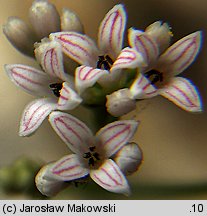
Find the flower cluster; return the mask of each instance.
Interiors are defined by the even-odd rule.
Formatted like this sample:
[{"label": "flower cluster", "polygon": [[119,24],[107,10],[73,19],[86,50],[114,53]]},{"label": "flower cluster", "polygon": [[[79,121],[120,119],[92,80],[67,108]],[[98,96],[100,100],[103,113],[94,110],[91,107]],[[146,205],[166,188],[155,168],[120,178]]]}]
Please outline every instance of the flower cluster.
[{"label": "flower cluster", "polygon": [[[134,173],[140,165],[142,160],[142,152],[136,143],[130,142],[137,129],[138,122],[134,120],[121,120],[117,118],[134,110],[139,100],[147,99],[160,95],[168,99],[184,110],[191,112],[198,112],[202,110],[200,97],[198,91],[190,80],[177,76],[182,72],[194,61],[201,48],[201,32],[197,31],[183,38],[170,46],[171,39],[173,35],[168,24],[158,21],[148,26],[144,32],[131,27],[128,31],[128,46],[124,47],[124,35],[126,28],[126,11],[122,4],[116,5],[106,14],[99,27],[97,44],[83,32],[83,26],[76,14],[68,9],[64,9],[61,19],[54,5],[45,0],[35,0],[29,12],[32,29],[27,26],[24,21],[16,17],[9,18],[4,27],[4,33],[12,44],[23,53],[35,57],[42,70],[20,64],[5,65],[5,70],[11,80],[19,87],[30,94],[39,97],[27,105],[21,118],[19,136],[29,136],[37,130],[45,118],[49,115],[49,122],[54,130],[70,149],[74,153],[65,156],[58,161],[47,164],[41,169],[36,177],[36,185],[40,192],[47,196],[52,196],[73,182],[79,182],[91,179],[103,188],[109,191],[128,195],[130,191],[128,183],[125,176]],[[79,106],[86,106],[92,109],[99,107],[106,111],[97,115],[104,115],[100,126],[96,126],[96,136],[87,125],[70,114],[62,111],[71,111]]]}]

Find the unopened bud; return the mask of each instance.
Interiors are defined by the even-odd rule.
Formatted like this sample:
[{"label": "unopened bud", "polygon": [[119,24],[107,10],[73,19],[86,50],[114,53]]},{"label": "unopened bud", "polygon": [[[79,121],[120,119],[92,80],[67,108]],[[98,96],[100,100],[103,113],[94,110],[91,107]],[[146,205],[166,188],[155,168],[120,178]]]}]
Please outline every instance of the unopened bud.
[{"label": "unopened bud", "polygon": [[29,15],[30,21],[38,38],[38,40],[40,40],[45,37],[48,37],[50,33],[60,31],[60,17],[57,10],[53,4],[51,4],[46,0],[35,0],[32,5],[29,11]]},{"label": "unopened bud", "polygon": [[172,36],[173,36],[171,30],[170,26],[166,23],[161,24],[163,23],[161,21],[157,21],[150,25],[146,28],[145,32],[154,39],[157,43],[159,47],[160,51],[160,53],[162,53],[169,47]]},{"label": "unopened bud", "polygon": [[33,58],[34,54],[33,50],[34,50],[33,46],[35,42],[35,38],[32,31],[29,27],[24,21],[17,17],[9,17],[6,24],[3,27],[3,31],[7,38],[13,46],[21,52],[26,55],[32,56]]},{"label": "unopened bud", "polygon": [[59,181],[55,179],[53,179],[50,175],[50,168],[53,164],[54,163],[50,163],[50,164],[43,166],[38,173],[35,178],[35,182],[38,189],[43,195],[50,197],[55,195],[63,189],[70,185],[68,184],[63,181]]},{"label": "unopened bud", "polygon": [[139,147],[136,143],[130,143],[126,145],[116,154],[114,159],[117,164],[121,170],[125,175],[130,175],[137,171],[139,167],[141,164],[143,158],[141,149]]},{"label": "unopened bud", "polygon": [[63,8],[62,12],[61,21],[61,31],[72,31],[82,33],[84,32],[83,26],[78,16],[72,11],[66,8]]},{"label": "unopened bud", "polygon": [[107,100],[106,104],[107,110],[110,114],[116,117],[118,117],[128,113],[133,110],[136,109],[136,102],[132,97],[131,93],[129,89],[125,88],[126,89],[121,89],[112,93],[111,95],[107,95]]}]

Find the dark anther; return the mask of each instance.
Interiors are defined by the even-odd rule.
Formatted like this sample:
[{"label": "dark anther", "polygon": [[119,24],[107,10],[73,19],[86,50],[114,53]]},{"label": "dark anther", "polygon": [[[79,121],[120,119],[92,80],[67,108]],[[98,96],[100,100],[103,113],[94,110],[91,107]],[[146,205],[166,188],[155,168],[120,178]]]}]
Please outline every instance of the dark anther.
[{"label": "dark anther", "polygon": [[87,152],[83,154],[83,158],[88,159],[88,165],[90,166],[94,166],[96,161],[99,160],[100,160],[99,154],[96,152],[94,152],[96,148],[95,146],[91,146],[93,147],[89,147],[90,152]]},{"label": "dark anther", "polygon": [[50,84],[49,86],[52,90],[54,94],[56,97],[60,97],[60,92],[62,88],[62,83],[52,83],[54,84]]},{"label": "dark anther", "polygon": [[83,157],[87,159],[91,157],[91,155],[92,157],[91,152],[86,152],[88,153],[84,153]]},{"label": "dark anther", "polygon": [[110,55],[105,55],[107,56],[99,56],[99,59],[97,63],[97,67],[98,69],[102,69],[102,67],[103,65],[103,69],[107,70],[111,70],[110,69],[113,64],[113,60],[108,56]]},{"label": "dark anther", "polygon": [[97,160],[100,160],[99,154],[97,153],[93,153],[93,157]]},{"label": "dark anther", "polygon": [[89,149],[92,153],[94,151],[96,147],[94,145],[93,147],[89,147]]},{"label": "dark anther", "polygon": [[151,84],[154,84],[158,82],[162,82],[163,80],[163,74],[160,72],[155,70],[151,70],[147,72],[146,71],[145,75],[151,82]]},{"label": "dark anther", "polygon": [[94,166],[95,165],[95,161],[94,158],[90,157],[92,158],[89,158],[88,164],[90,165],[88,166]]}]

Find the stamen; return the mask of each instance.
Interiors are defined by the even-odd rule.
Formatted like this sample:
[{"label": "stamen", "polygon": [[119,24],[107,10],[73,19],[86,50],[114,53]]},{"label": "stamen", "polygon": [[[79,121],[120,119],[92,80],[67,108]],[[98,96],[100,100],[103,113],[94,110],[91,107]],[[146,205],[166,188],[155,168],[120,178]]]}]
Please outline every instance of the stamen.
[{"label": "stamen", "polygon": [[89,147],[90,152],[87,152],[83,154],[83,158],[88,159],[88,165],[94,167],[96,161],[100,160],[100,157],[98,153],[96,152],[94,152],[96,148],[95,146],[91,146],[93,147]]},{"label": "stamen", "polygon": [[114,62],[113,61],[110,57],[111,56],[107,55],[105,56],[99,56],[99,59],[97,63],[97,67],[98,69],[102,69],[102,68],[106,70],[110,70],[110,69]]},{"label": "stamen", "polygon": [[52,83],[54,84],[50,84],[49,86],[53,92],[56,97],[60,97],[60,92],[62,88],[62,83]]},{"label": "stamen", "polygon": [[147,72],[146,71],[145,75],[151,82],[151,84],[156,84],[158,82],[163,82],[163,73],[160,72],[155,70],[151,70]]}]

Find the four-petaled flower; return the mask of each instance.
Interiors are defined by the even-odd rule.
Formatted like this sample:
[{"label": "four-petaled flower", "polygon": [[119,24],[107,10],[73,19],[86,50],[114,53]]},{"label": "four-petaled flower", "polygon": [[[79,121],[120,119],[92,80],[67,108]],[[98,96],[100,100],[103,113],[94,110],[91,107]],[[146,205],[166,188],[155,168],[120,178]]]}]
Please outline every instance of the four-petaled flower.
[{"label": "four-petaled flower", "polygon": [[46,97],[44,98],[37,99],[28,104],[24,111],[20,124],[20,128],[19,133],[20,136],[27,136],[34,132],[41,124],[51,111],[56,110],[69,110],[73,109],[79,105],[82,101],[78,94],[73,90],[73,79],[68,74],[64,73],[62,58],[63,58],[60,44],[54,41],[52,42],[47,42],[40,45],[36,50],[37,54],[38,53],[41,65],[44,71],[38,70],[32,67],[24,65],[19,64],[5,65],[5,69],[10,79],[19,87],[23,90],[33,95],[37,96]]},{"label": "four-petaled flower", "polygon": [[57,182],[61,185],[59,182],[64,181],[64,182],[71,181],[82,178],[88,175],[100,186],[109,191],[117,193],[122,193],[128,195],[130,191],[127,181],[124,175],[117,164],[110,158],[130,141],[137,129],[138,122],[133,120],[128,120],[116,121],[107,125],[99,130],[94,137],[89,128],[82,122],[69,114],[56,111],[50,114],[49,121],[56,132],[67,145],[74,154],[72,154],[65,156],[45,169],[44,166],[44,174],[40,171],[41,179],[37,175],[36,184],[40,191],[44,193],[41,189],[45,189],[43,179],[50,179],[50,182]]},{"label": "four-petaled flower", "polygon": [[[93,86],[97,82],[107,89],[106,91],[110,91],[117,88],[117,82],[122,74],[122,70],[120,69],[126,68],[126,62],[129,67],[134,69],[137,65],[141,66],[143,63],[143,59],[141,55],[129,47],[122,50],[123,43],[123,39],[126,23],[126,13],[122,4],[115,6],[108,12],[103,20],[100,25],[98,35],[98,49],[93,41],[88,36],[73,32],[62,32],[54,33],[50,34],[50,39],[55,40],[61,43],[63,51],[66,55],[80,64],[81,66],[77,68],[75,73],[76,85],[77,89],[81,94],[87,88]],[[121,51],[124,53],[121,58],[117,58]]]},{"label": "four-petaled flower", "polygon": [[[167,24],[160,25],[162,24],[159,22],[155,22],[147,28],[145,32],[133,29],[129,29],[129,42],[131,47],[142,54],[148,66],[139,68],[140,72],[130,88],[125,90],[123,104],[126,100],[132,103],[132,100],[150,98],[157,95],[161,95],[173,102],[178,106],[183,109],[190,112],[198,112],[202,110],[200,96],[195,86],[188,79],[180,77],[175,77],[186,69],[195,59],[200,50],[201,42],[201,32],[198,31],[187,36],[178,41],[168,48],[167,49],[172,34]],[[117,99],[117,95],[120,96],[117,92],[112,95],[108,96],[107,106],[110,113],[118,116],[124,114],[125,110],[121,111],[117,106],[123,107],[121,99],[115,104],[113,104],[115,99]],[[123,56],[122,52],[119,56]],[[134,105],[133,103],[132,109],[134,109]],[[123,96],[123,89],[118,91],[122,91]]]}]

